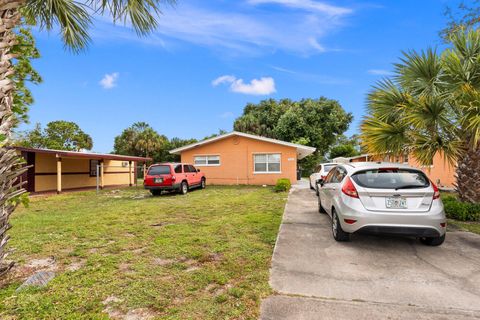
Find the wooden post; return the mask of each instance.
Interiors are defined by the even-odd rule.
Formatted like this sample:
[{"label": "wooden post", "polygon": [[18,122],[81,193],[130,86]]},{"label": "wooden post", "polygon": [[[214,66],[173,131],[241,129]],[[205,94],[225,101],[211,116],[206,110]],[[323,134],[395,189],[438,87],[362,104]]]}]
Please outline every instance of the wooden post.
[{"label": "wooden post", "polygon": [[129,161],[129,185],[131,188],[132,184],[132,161]]},{"label": "wooden post", "polygon": [[143,167],[143,177],[145,180],[146,174],[147,167],[146,166],[146,162],[144,162]]},{"label": "wooden post", "polygon": [[62,191],[62,158],[58,157],[57,160],[57,194],[60,194]]},{"label": "wooden post", "polygon": [[104,162],[103,160],[104,159],[100,160],[100,187],[103,191],[104,185]]}]

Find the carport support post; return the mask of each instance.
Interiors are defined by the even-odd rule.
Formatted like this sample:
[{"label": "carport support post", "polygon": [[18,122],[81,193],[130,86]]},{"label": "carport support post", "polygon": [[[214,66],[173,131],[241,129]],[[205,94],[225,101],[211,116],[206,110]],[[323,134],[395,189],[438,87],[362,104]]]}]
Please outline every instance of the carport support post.
[{"label": "carport support post", "polygon": [[103,159],[101,160],[100,161],[100,187],[103,191],[104,187],[104,163]]},{"label": "carport support post", "polygon": [[144,162],[143,165],[143,177],[145,180],[146,172],[146,162]]},{"label": "carport support post", "polygon": [[131,188],[132,184],[132,161],[129,161],[129,185]]},{"label": "carport support post", "polygon": [[57,157],[57,194],[60,194],[62,190],[62,159],[61,157]]}]

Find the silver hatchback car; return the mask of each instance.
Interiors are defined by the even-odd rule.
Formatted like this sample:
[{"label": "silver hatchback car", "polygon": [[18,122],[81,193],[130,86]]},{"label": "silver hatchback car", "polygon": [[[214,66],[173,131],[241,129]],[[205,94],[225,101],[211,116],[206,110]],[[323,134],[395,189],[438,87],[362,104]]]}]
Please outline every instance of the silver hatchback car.
[{"label": "silver hatchback car", "polygon": [[446,227],[446,219],[438,188],[432,183],[422,171],[407,165],[392,163],[359,162],[338,165],[328,173],[325,179],[318,182],[318,207],[320,212],[326,213],[331,217],[333,238],[338,241],[349,241],[351,233],[362,232],[385,234],[392,234],[418,237],[425,244],[435,246],[441,245],[445,241]]}]

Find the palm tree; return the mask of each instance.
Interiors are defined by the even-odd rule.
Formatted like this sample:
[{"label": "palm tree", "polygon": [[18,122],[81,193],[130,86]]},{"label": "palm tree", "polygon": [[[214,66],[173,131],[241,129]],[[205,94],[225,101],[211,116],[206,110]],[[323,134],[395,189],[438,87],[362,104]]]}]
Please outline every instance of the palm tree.
[{"label": "palm tree", "polygon": [[15,46],[17,42],[17,29],[22,23],[37,25],[42,29],[49,30],[58,25],[61,31],[61,36],[67,48],[77,52],[86,47],[90,41],[88,30],[92,23],[94,15],[102,14],[110,15],[115,22],[130,23],[138,35],[145,35],[156,28],[161,5],[168,3],[173,4],[175,0],[86,0],[82,2],[70,0],[0,0],[0,276],[4,274],[11,268],[13,264],[3,265],[5,254],[5,246],[8,240],[6,232],[10,227],[9,218],[17,203],[16,199],[24,192],[16,179],[25,171],[21,167],[22,163],[13,150],[7,148],[11,135],[12,128],[15,123],[15,116],[13,108],[16,85],[13,77],[15,70],[13,63]]},{"label": "palm tree", "polygon": [[440,54],[432,49],[420,52],[411,51],[404,54],[399,63],[395,64],[395,76],[390,79],[385,79],[379,82],[368,95],[367,104],[368,113],[362,124],[362,142],[367,151],[373,153],[389,153],[398,154],[412,153],[422,165],[430,165],[434,155],[440,153],[449,164],[456,165],[457,182],[456,187],[462,201],[480,202],[480,150],[479,146],[480,132],[480,30],[471,30],[467,32],[461,31],[451,36],[449,48]]}]

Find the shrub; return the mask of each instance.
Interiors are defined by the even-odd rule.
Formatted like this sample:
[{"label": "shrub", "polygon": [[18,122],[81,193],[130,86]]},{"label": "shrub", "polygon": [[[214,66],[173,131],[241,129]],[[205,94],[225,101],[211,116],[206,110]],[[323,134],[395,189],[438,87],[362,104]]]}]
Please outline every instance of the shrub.
[{"label": "shrub", "polygon": [[456,198],[452,196],[445,196],[447,197],[442,197],[442,201],[444,205],[446,216],[449,218],[458,220],[463,221],[480,221],[480,204],[469,203],[460,201]]},{"label": "shrub", "polygon": [[289,179],[285,178],[280,178],[282,179],[278,179],[274,188],[275,191],[278,192],[284,192],[289,191],[291,187],[291,183]]}]

